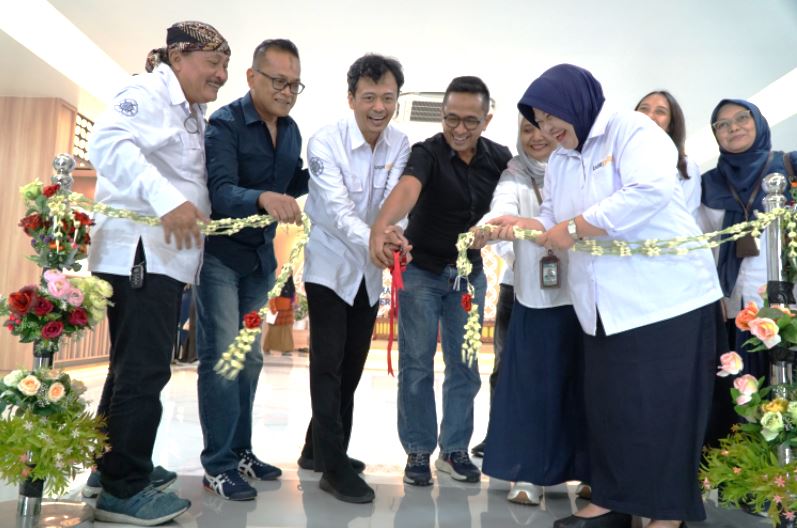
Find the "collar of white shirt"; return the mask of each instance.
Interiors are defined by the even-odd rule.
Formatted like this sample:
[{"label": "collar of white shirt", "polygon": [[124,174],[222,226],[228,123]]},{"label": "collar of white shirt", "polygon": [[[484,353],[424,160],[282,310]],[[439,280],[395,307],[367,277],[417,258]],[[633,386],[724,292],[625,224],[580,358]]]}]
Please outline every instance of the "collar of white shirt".
[{"label": "collar of white shirt", "polygon": [[[368,144],[361,131],[354,115],[353,114],[349,117],[347,125],[349,129],[349,133],[350,143],[349,147],[352,152]],[[390,147],[390,123],[381,133],[376,143],[377,146],[383,140],[387,147]]]},{"label": "collar of white shirt", "polygon": [[[191,106],[186,99],[185,94],[176,75],[170,66],[160,63],[155,71],[165,76],[170,97],[170,103],[175,106],[182,105],[190,112],[191,110]],[[207,105],[205,104],[199,104],[195,105],[199,112],[199,115],[204,116]]]}]

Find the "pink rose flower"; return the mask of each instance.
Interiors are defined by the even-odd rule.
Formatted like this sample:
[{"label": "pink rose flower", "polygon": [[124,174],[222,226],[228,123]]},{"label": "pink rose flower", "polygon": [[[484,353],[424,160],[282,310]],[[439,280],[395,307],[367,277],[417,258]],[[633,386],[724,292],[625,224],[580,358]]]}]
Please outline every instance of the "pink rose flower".
[{"label": "pink rose flower", "polygon": [[746,374],[735,379],[733,385],[741,394],[737,397],[736,402],[737,405],[744,405],[752,400],[752,395],[758,391],[758,380],[753,376],[749,374]]},{"label": "pink rose flower", "polygon": [[48,292],[53,296],[59,299],[62,299],[73,289],[69,281],[61,274],[61,278],[53,278],[53,280],[47,282]]},{"label": "pink rose flower", "polygon": [[82,304],[84,299],[84,295],[82,291],[76,288],[72,288],[65,294],[64,298],[68,304],[72,306],[77,307]]},{"label": "pink rose flower", "polygon": [[718,371],[717,376],[721,377],[725,377],[738,374],[743,369],[743,363],[742,358],[734,351],[732,351],[721,355],[720,360],[721,364]]},{"label": "pink rose flower", "polygon": [[781,339],[777,323],[769,318],[755,318],[749,322],[749,326],[751,334],[761,340],[768,350],[780,343]]}]

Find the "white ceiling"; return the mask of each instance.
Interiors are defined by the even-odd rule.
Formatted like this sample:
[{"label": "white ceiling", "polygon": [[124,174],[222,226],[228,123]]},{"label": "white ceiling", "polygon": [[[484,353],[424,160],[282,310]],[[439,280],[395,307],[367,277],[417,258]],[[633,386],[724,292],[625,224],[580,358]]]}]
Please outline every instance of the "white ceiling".
[{"label": "white ceiling", "polygon": [[[227,103],[247,91],[244,74],[255,46],[265,38],[288,37],[301,49],[303,82],[308,86],[292,112],[306,138],[322,125],[347,113],[345,73],[350,63],[364,52],[379,52],[397,57],[404,65],[406,77],[405,91],[442,91],[453,76],[468,74],[482,75],[498,104],[488,135],[514,148],[516,128],[516,101],[531,80],[549,66],[566,61],[589,68],[603,84],[608,99],[617,106],[632,107],[641,96],[654,88],[668,88],[683,105],[690,133],[704,132],[713,106],[723,97],[750,97],[797,66],[797,3],[792,0],[672,0],[668,2],[641,0],[573,0],[556,2],[535,0],[409,0],[387,3],[370,3],[354,0],[289,0],[228,0],[224,2],[204,0],[49,0],[51,4],[131,74],[141,72],[147,51],[164,43],[166,27],[178,20],[199,19],[215,25],[231,43],[230,79],[215,106]],[[0,31],[0,64],[6,74],[0,81],[0,95],[60,96],[76,105],[92,118],[103,103],[82,94],[81,90]],[[797,140],[797,119],[791,118],[773,129],[775,147],[793,149]]]}]

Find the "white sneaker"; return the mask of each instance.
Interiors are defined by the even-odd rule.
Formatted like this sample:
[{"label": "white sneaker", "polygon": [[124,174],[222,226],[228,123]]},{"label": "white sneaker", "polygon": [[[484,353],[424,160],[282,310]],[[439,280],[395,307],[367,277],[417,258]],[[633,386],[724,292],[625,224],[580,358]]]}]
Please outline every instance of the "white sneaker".
[{"label": "white sneaker", "polygon": [[539,505],[543,494],[543,487],[527,482],[519,482],[512,483],[512,486],[507,496],[507,500],[514,503],[528,505]]}]

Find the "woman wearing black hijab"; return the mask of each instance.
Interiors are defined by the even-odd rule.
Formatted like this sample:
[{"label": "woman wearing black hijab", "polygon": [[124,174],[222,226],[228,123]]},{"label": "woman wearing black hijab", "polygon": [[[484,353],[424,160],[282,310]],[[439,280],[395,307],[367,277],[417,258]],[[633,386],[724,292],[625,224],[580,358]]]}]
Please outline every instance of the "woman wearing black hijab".
[{"label": "woman wearing black hijab", "polygon": [[[554,528],[630,528],[632,515],[651,518],[650,528],[678,528],[684,520],[701,520],[706,517],[697,480],[700,452],[711,400],[721,292],[710,252],[704,248],[679,256],[597,256],[584,252],[571,252],[568,264],[568,285],[585,337],[585,392],[592,492],[592,503],[569,517],[555,521]],[[581,237],[634,241],[698,235],[700,231],[686,206],[673,174],[678,152],[669,137],[648,117],[633,111],[612,112],[605,107],[601,85],[587,70],[567,64],[551,68],[531,84],[518,104],[520,112],[560,145],[549,158],[541,217],[503,221],[500,236],[510,238],[512,225],[547,231],[536,242],[555,249],[568,249]]]}]

